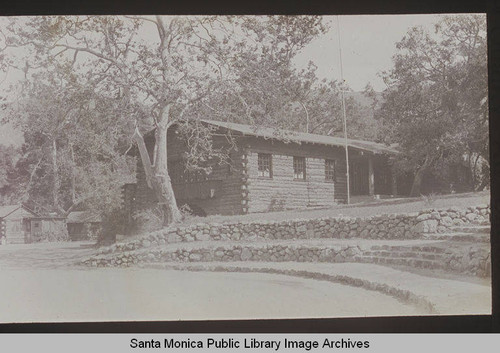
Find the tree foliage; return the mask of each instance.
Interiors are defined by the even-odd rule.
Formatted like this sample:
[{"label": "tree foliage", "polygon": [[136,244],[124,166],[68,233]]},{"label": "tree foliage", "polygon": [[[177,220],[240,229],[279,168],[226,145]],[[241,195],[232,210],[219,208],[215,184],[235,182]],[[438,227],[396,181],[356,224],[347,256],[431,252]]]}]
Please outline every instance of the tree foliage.
[{"label": "tree foliage", "polygon": [[434,33],[429,33],[420,27],[411,28],[401,41],[396,44],[397,52],[393,59],[393,68],[381,74],[388,87],[383,95],[383,102],[375,115],[383,122],[387,142],[398,143],[402,152],[397,164],[400,171],[409,171],[416,174],[411,193],[415,195],[420,194],[420,183],[425,172],[432,171],[437,175],[441,174],[442,179],[449,180],[450,175],[442,175],[449,170],[448,166],[479,157],[487,163],[489,159],[488,145],[486,19],[484,15],[456,15],[444,17],[435,27]]},{"label": "tree foliage", "polygon": [[166,130],[173,124],[183,124],[186,137],[195,136],[196,141],[188,158],[192,165],[220,154],[205,138],[209,132],[196,122],[208,117],[283,128],[301,129],[302,114],[297,113],[297,104],[310,109],[313,123],[325,115],[315,111],[315,100],[334,94],[335,84],[317,87],[313,66],[299,73],[291,63],[295,55],[326,28],[319,16],[265,16],[261,17],[239,16],[168,17],[162,16],[99,16],[59,17],[45,16],[20,19],[10,18],[2,34],[2,53],[6,67],[14,67],[24,72],[25,80],[20,99],[12,105],[8,117],[22,126],[26,141],[22,163],[31,198],[63,212],[83,203],[112,205],[119,177],[127,167],[122,154],[133,138],[139,147],[144,147],[143,132],[156,128],[156,145],[153,161],[143,153],[141,159],[148,173],[148,183],[158,196],[166,223],[178,221],[180,217],[168,173],[166,146]]},{"label": "tree foliage", "polygon": [[0,205],[6,205],[23,202],[23,196],[24,196],[16,170],[16,164],[20,154],[19,148],[12,146],[4,146],[0,145]]},{"label": "tree foliage", "polygon": [[120,203],[120,186],[131,172],[124,157],[120,152],[126,149],[126,142],[123,136],[126,127],[114,116],[113,102],[109,100],[102,100],[87,87],[76,87],[62,80],[57,80],[52,71],[49,77],[45,71],[35,75],[35,80],[24,83],[23,94],[8,111],[8,116],[24,133],[24,143],[21,156],[16,165],[16,171],[19,178],[18,183],[29,196],[28,202],[43,213],[48,211],[66,214],[76,208],[88,207],[96,213],[100,214],[107,208],[117,208]]}]

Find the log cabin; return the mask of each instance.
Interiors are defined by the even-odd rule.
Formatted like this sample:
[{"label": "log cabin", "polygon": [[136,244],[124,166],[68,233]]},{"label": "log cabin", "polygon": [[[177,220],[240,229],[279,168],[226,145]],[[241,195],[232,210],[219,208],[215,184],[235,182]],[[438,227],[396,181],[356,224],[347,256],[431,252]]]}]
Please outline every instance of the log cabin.
[{"label": "log cabin", "polygon": [[73,211],[67,217],[63,217],[53,214],[41,215],[22,204],[13,205],[0,206],[0,244],[17,244],[37,242],[44,240],[56,239],[64,240],[67,233],[69,236],[70,240],[85,240],[89,238],[100,230],[101,219],[85,211]]},{"label": "log cabin", "polygon": [[27,243],[31,242],[32,234],[32,230],[34,226],[41,227],[41,224],[36,221],[40,216],[33,211],[23,205],[19,204],[20,205],[12,205],[0,206],[0,241],[2,244],[11,243]]},{"label": "log cabin", "polygon": [[44,216],[36,213],[27,207],[21,204],[13,205],[0,206],[0,243],[5,244],[18,244],[36,242],[48,234],[57,234],[63,232],[66,226],[65,221],[65,217],[59,217],[54,215]]},{"label": "log cabin", "polygon": [[[294,209],[325,208],[347,201],[346,155],[344,138],[306,133],[294,132],[220,121],[202,120],[202,124],[212,129],[211,140],[214,148],[225,150],[228,157],[226,161],[212,160],[210,173],[205,173],[201,170],[186,170],[185,161],[187,148],[186,141],[179,135],[176,124],[167,130],[167,154],[169,173],[178,205],[187,205],[196,215],[231,215]],[[369,141],[348,139],[351,198],[372,198],[376,195],[395,195],[396,184],[390,158],[398,152],[389,146]],[[149,208],[157,202],[154,192],[147,186],[144,170],[140,158],[137,157],[136,184],[125,184],[123,188],[126,211],[130,219],[138,212]],[[149,156],[152,161],[155,142],[154,132],[143,136]],[[129,155],[138,156],[138,149],[130,149]]]}]

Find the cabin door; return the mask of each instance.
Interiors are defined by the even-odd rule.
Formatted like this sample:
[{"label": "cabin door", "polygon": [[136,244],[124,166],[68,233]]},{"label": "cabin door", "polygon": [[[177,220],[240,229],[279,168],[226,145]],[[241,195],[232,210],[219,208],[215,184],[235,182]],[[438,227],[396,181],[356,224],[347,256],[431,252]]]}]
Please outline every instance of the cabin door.
[{"label": "cabin door", "polygon": [[392,176],[390,168],[387,164],[379,163],[374,163],[374,193],[377,195],[388,195],[392,194],[391,187],[392,180]]},{"label": "cabin door", "polygon": [[26,243],[30,243],[31,241],[31,220],[29,219],[23,219],[22,222],[22,230],[24,234],[24,242]]},{"label": "cabin door", "polygon": [[360,159],[354,159],[349,162],[349,167],[350,191],[353,196],[365,195],[369,195],[368,176],[368,161]]}]

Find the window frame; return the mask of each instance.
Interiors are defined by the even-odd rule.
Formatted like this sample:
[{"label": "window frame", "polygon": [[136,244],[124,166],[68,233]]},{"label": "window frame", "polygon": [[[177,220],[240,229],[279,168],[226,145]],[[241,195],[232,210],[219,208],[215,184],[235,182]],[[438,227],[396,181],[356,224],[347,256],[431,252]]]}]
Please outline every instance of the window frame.
[{"label": "window frame", "polygon": [[[268,153],[258,153],[257,160],[258,167],[257,170],[257,174],[259,178],[268,179],[272,179],[273,177],[273,161],[272,154]],[[266,173],[265,167],[267,166],[268,168],[268,175],[265,175]]]},{"label": "window frame", "polygon": [[[299,181],[305,181],[307,176],[306,169],[306,159],[305,157],[297,156],[293,156],[293,179]],[[300,177],[296,177],[301,174],[302,176]],[[297,171],[299,167],[301,170]]]},{"label": "window frame", "polygon": [[335,159],[325,159],[325,182],[335,183],[336,179],[336,172],[337,164]]}]

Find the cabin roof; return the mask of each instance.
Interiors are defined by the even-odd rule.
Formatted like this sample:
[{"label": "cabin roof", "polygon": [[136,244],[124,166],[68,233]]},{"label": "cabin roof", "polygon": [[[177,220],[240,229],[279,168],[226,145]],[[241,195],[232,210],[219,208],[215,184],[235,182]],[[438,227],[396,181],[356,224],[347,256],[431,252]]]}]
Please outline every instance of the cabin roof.
[{"label": "cabin roof", "polygon": [[101,222],[101,221],[100,217],[91,214],[90,212],[86,211],[73,211],[68,214],[66,223],[97,223]]},{"label": "cabin roof", "polygon": [[16,204],[18,205],[12,205],[0,206],[0,218],[2,218],[6,217],[11,214],[17,210],[21,208],[23,208],[27,211],[31,213],[34,217],[38,217],[40,216],[25,206],[21,204]]},{"label": "cabin roof", "polygon": [[[301,144],[306,143],[316,144],[339,147],[345,147],[345,138],[339,137],[299,132],[274,128],[227,122],[204,119],[199,120],[208,125],[229,130],[240,133],[245,136],[252,136],[267,139],[272,139],[285,142],[289,142]],[[399,154],[395,145],[387,145],[375,142],[348,138],[347,141],[348,147],[377,154]],[[137,155],[137,147],[134,145],[126,154],[133,155]],[[154,136],[153,133],[156,129],[152,129],[143,136],[149,138]]]},{"label": "cabin roof", "polygon": [[[299,132],[285,130],[272,128],[235,123],[202,119],[201,121],[210,125],[238,132],[245,135],[292,142],[300,144],[305,143],[319,144],[331,146],[345,146],[345,138],[330,136]],[[378,154],[396,154],[399,152],[393,147],[382,144],[370,141],[351,139],[347,139],[347,143],[349,147]]]},{"label": "cabin roof", "polygon": [[50,216],[44,216],[34,217],[35,219],[44,221],[57,220],[66,220],[66,217],[62,216],[52,216],[48,215]]}]

